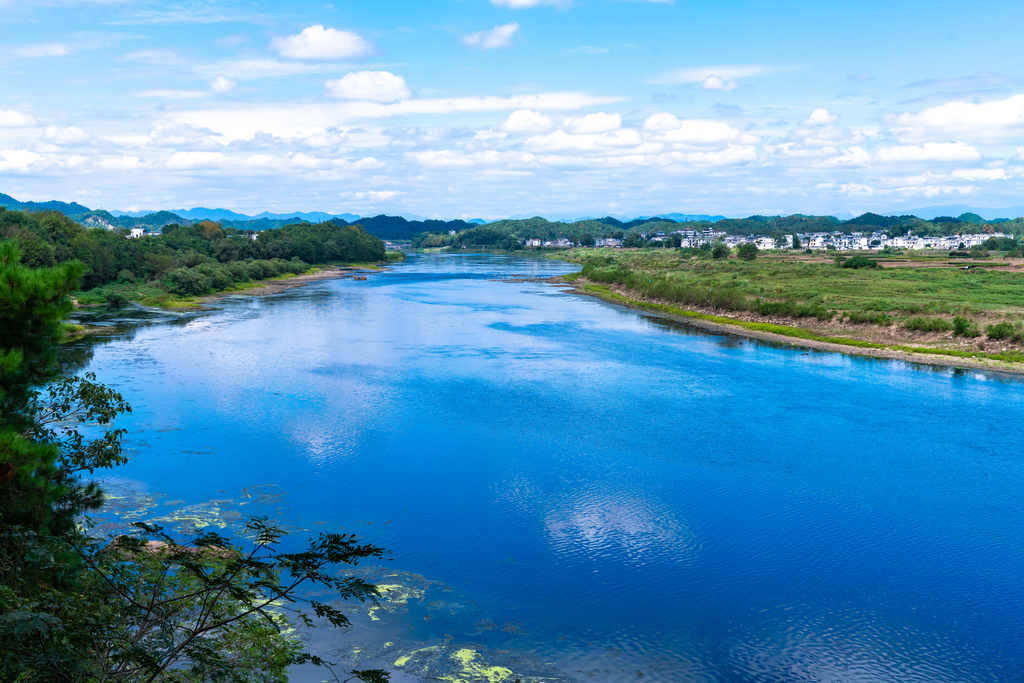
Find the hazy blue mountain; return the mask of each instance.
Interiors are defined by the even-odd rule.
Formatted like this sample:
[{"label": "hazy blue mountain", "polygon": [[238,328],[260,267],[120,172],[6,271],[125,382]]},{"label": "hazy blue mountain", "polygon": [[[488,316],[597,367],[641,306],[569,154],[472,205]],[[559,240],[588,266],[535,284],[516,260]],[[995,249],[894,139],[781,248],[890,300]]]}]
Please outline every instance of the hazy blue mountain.
[{"label": "hazy blue mountain", "polygon": [[900,215],[909,214],[928,220],[941,216],[957,217],[965,213],[976,213],[986,220],[992,220],[998,218],[1006,218],[1011,219],[1024,216],[1024,206],[1016,206],[1004,208],[980,208],[961,204],[955,205],[932,206],[896,212],[887,212],[882,215]]}]

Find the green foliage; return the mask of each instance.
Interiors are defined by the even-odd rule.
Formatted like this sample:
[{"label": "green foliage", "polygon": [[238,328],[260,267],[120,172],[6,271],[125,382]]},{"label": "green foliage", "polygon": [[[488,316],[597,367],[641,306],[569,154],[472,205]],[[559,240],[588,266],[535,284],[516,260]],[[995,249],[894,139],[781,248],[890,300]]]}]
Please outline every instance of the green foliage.
[{"label": "green foliage", "polygon": [[[374,600],[377,589],[359,579],[336,575],[330,568],[382,557],[383,551],[352,536],[325,533],[300,552],[283,553],[277,548],[283,532],[263,519],[251,519],[245,534],[251,541],[236,545],[216,534],[202,533],[187,542],[170,537],[159,528],[137,522],[138,533],[109,542],[89,535],[75,523],[78,516],[102,505],[102,493],[96,484],[82,481],[82,474],[124,463],[120,440],[125,430],[112,427],[112,420],[131,409],[119,394],[96,382],[94,375],[58,378],[55,355],[81,266],[74,262],[43,270],[24,267],[12,242],[0,242],[0,644],[0,680],[27,683],[165,682],[170,683],[283,683],[292,664],[331,664],[306,653],[292,631],[295,621],[312,626],[314,616],[340,627],[349,625],[345,615],[329,604],[304,598],[298,589],[309,584],[343,599]],[[388,680],[386,671],[349,672],[355,678],[374,683]]]},{"label": "green foliage", "polygon": [[963,316],[955,316],[952,322],[954,337],[962,337],[975,338],[980,336],[981,332],[977,323]]},{"label": "green foliage", "polygon": [[868,268],[879,268],[879,264],[874,260],[862,255],[857,255],[845,260],[840,264],[840,267],[853,269]]},{"label": "green foliage", "polygon": [[905,321],[904,326],[907,330],[925,332],[947,332],[953,329],[952,323],[944,318],[915,317]]},{"label": "green foliage", "polygon": [[885,313],[866,311],[848,311],[846,314],[850,323],[859,324],[869,323],[884,326],[890,326],[893,322],[893,318]]},{"label": "green foliage", "polygon": [[[13,240],[23,253],[22,263],[31,267],[46,267],[74,260],[83,263],[82,285],[87,290],[114,283],[129,284],[138,280],[174,283],[175,293],[192,293],[219,290],[252,277],[235,269],[226,274],[214,266],[255,261],[321,263],[337,261],[366,263],[386,260],[384,244],[357,225],[337,225],[330,222],[317,224],[297,223],[262,232],[253,241],[252,233],[229,228],[210,221],[189,225],[167,224],[162,236],[128,239],[118,233],[99,228],[85,228],[57,212],[25,213],[18,211],[2,211],[0,215],[0,237]],[[207,265],[207,269],[198,273],[171,272]],[[278,267],[268,277],[286,272]]]},{"label": "green foliage", "polygon": [[747,261],[752,261],[756,259],[759,250],[755,244],[751,243],[745,243],[737,246],[737,255],[739,259]]},{"label": "green foliage", "polygon": [[1024,340],[1024,330],[1007,321],[1004,321],[996,324],[991,324],[986,327],[986,335],[989,339],[996,340],[1010,340],[1017,342]]},{"label": "green foliage", "polygon": [[715,244],[712,250],[712,255],[714,259],[723,259],[728,257],[731,251],[729,247],[723,243],[720,242]]}]

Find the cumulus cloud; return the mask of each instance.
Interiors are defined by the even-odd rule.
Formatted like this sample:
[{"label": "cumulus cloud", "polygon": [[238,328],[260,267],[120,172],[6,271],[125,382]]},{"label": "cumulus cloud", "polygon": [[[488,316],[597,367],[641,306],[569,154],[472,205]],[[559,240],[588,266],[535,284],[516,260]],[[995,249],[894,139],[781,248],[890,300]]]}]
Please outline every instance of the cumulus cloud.
[{"label": "cumulus cloud", "polygon": [[0,110],[0,128],[10,128],[29,127],[35,125],[36,121],[32,116],[18,112],[6,110]]},{"label": "cumulus cloud", "polygon": [[573,134],[581,134],[602,133],[615,130],[621,127],[622,123],[621,115],[617,114],[595,113],[579,118],[569,118],[564,121],[562,127],[566,131]]},{"label": "cumulus cloud", "polygon": [[536,111],[523,109],[512,112],[509,116],[500,126],[501,130],[512,133],[540,133],[550,130],[554,125],[551,119]]},{"label": "cumulus cloud", "polygon": [[962,142],[954,143],[926,143],[922,145],[907,145],[886,147],[878,150],[876,154],[878,160],[888,163],[925,162],[952,162],[975,161],[980,159],[981,155],[977,149]]},{"label": "cumulus cloud", "polygon": [[44,129],[42,135],[42,139],[52,144],[67,146],[79,145],[90,141],[92,136],[80,128],[72,126],[61,129],[56,126],[51,125]]},{"label": "cumulus cloud", "polygon": [[998,142],[1019,138],[1024,132],[1024,94],[1006,99],[974,104],[962,101],[953,102],[925,109],[916,114],[904,113],[895,118],[895,134],[902,139],[918,139],[932,137],[949,137],[954,136],[988,142]]},{"label": "cumulus cloud", "polygon": [[705,78],[701,86],[703,90],[708,90],[724,92],[729,92],[740,88],[740,84],[738,80],[734,79],[725,79],[716,75],[710,75]]},{"label": "cumulus cloud", "polygon": [[649,117],[642,127],[647,138],[656,141],[695,146],[723,146],[733,143],[750,145],[759,141],[758,137],[741,131],[723,122],[697,119],[680,120],[672,114],[663,112]]},{"label": "cumulus cloud", "polygon": [[209,81],[208,85],[209,85],[211,91],[216,94],[222,94],[228,92],[237,86],[237,81],[226,77],[222,75],[218,75]]},{"label": "cumulus cloud", "polygon": [[830,125],[836,123],[840,118],[838,115],[832,114],[825,109],[821,108],[816,108],[807,119],[802,122],[802,125],[809,126],[821,126]]},{"label": "cumulus cloud", "polygon": [[323,25],[314,25],[305,29],[299,34],[273,40],[270,46],[286,58],[304,60],[324,60],[351,59],[365,56],[373,52],[374,46],[356,33],[329,28],[325,29]]},{"label": "cumulus cloud", "polygon": [[520,27],[516,21],[503,25],[498,25],[488,31],[480,31],[460,37],[460,42],[468,46],[483,50],[490,49],[498,49],[510,47]]},{"label": "cumulus cloud", "polygon": [[386,71],[360,71],[347,74],[341,79],[328,80],[324,87],[324,94],[330,97],[351,100],[359,100],[383,103],[393,103],[411,98],[411,93],[403,77],[395,75]]},{"label": "cumulus cloud", "polygon": [[0,172],[11,172],[16,173],[29,171],[31,166],[37,162],[42,160],[43,157],[23,149],[16,150],[6,149],[0,152]]},{"label": "cumulus cloud", "polygon": [[721,65],[715,66],[689,67],[674,69],[647,80],[647,83],[667,85],[671,84],[700,83],[705,89],[732,90],[739,86],[737,79],[771,74],[788,70],[784,67],[769,65]]}]

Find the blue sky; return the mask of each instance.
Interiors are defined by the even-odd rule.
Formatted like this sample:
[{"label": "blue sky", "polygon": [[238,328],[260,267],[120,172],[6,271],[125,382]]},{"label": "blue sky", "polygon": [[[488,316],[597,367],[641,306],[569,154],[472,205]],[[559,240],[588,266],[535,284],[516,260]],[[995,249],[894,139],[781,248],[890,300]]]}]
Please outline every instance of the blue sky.
[{"label": "blue sky", "polygon": [[712,3],[599,0],[468,0],[344,2],[0,0],[5,30],[0,41],[0,191],[24,200],[64,199],[109,209],[222,207],[245,212],[310,210],[493,218],[522,213],[585,215],[673,212],[726,214],[891,211],[939,203],[994,207],[1024,204],[1024,3],[880,2],[837,3],[723,1]]}]

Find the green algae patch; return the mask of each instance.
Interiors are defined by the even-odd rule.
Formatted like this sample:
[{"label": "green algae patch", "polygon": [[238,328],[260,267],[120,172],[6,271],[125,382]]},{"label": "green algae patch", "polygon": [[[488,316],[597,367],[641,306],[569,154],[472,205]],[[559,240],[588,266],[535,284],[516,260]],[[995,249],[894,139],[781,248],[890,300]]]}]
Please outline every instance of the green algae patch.
[{"label": "green algae patch", "polygon": [[487,681],[487,683],[501,683],[511,677],[513,673],[511,669],[500,666],[487,666],[483,661],[478,661],[480,657],[479,653],[473,649],[465,648],[458,650],[450,656],[460,667],[460,674],[453,676],[445,676],[440,678],[454,683],[470,683],[470,681]]}]

